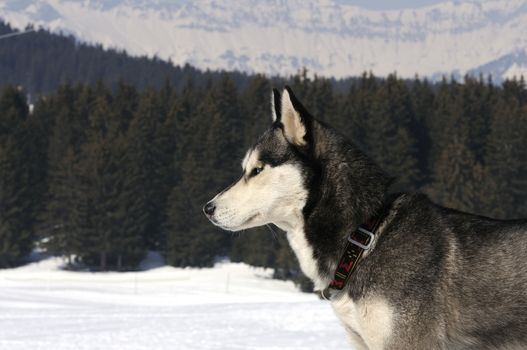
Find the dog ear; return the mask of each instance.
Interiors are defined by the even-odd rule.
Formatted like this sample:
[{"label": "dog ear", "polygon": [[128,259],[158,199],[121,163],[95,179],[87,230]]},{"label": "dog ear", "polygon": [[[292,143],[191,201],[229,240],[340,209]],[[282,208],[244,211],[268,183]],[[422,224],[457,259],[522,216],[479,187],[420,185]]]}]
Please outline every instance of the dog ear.
[{"label": "dog ear", "polygon": [[289,86],[286,86],[282,94],[281,103],[281,119],[280,121],[283,126],[284,135],[288,142],[297,146],[304,146],[307,144],[306,137],[308,130],[308,121],[309,115],[305,109],[296,98]]},{"label": "dog ear", "polygon": [[273,123],[282,121],[281,120],[281,99],[280,92],[275,88],[273,88],[272,91],[271,97],[272,117]]}]

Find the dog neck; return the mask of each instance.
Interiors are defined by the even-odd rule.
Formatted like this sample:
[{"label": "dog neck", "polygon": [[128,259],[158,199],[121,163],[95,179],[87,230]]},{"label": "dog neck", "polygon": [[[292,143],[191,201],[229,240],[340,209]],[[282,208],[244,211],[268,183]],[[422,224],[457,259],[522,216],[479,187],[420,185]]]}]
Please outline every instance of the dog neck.
[{"label": "dog neck", "polygon": [[315,250],[311,243],[307,239],[305,231],[305,223],[301,212],[300,211],[295,215],[286,220],[276,223],[277,226],[285,232],[289,243],[298,260],[301,270],[314,284],[316,290],[324,289],[331,282],[331,276],[321,273],[319,261],[315,257]]},{"label": "dog neck", "polygon": [[[288,241],[298,260],[302,271],[314,284],[314,289],[319,291],[326,289],[334,278],[335,271],[339,261],[342,257],[342,253],[337,253],[345,248],[348,237],[351,232],[350,230],[344,239],[336,241],[328,247],[333,247],[333,254],[323,256],[319,247],[307,238],[305,223],[301,215],[295,215],[293,220],[287,220],[276,225],[286,232]],[[376,224],[380,224],[385,216],[370,218]]]},{"label": "dog neck", "polygon": [[[287,233],[288,240],[298,259],[302,270],[315,284],[315,289],[325,289],[331,281],[336,267],[345,248],[348,235],[360,225],[379,213],[384,204],[385,196],[391,180],[358,149],[341,138],[335,137],[325,137],[321,139],[331,139],[337,141],[318,146],[317,154],[315,158],[317,171],[309,175],[307,181],[308,195],[306,203],[301,213],[290,217],[287,223],[280,225]],[[333,154],[340,154],[341,158],[329,159],[323,156],[328,153]],[[332,132],[320,127],[316,131],[320,133]]]}]

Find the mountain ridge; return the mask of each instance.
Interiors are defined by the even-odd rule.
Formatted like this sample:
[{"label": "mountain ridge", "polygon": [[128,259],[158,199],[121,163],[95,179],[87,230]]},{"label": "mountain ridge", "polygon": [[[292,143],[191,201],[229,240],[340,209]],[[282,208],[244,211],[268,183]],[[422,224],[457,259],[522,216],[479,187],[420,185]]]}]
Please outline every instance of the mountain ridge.
[{"label": "mountain ridge", "polygon": [[237,70],[244,72],[287,76],[305,68],[318,75],[342,78],[370,71],[382,76],[395,72],[402,77],[410,78],[417,74],[428,77],[456,74],[492,74],[497,82],[514,75],[527,75],[527,58],[525,54],[527,43],[527,0],[451,1],[414,9],[379,11],[365,9],[332,0],[309,1],[291,0],[241,0],[225,3],[215,0],[190,1],[96,0],[77,2],[70,0],[8,0],[0,4],[0,17],[19,29],[31,23],[50,30],[66,32],[85,42],[99,43],[108,48],[124,49],[132,55],[156,56],[179,65],[190,64],[202,69]]}]

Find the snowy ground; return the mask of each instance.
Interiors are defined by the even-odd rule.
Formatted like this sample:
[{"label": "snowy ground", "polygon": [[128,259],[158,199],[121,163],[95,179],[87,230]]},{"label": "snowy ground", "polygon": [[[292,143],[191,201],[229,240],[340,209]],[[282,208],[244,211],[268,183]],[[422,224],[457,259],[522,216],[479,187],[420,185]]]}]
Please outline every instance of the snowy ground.
[{"label": "snowy ground", "polygon": [[60,259],[49,259],[15,269],[0,270],[0,349],[12,350],[115,349],[183,350],[192,349],[257,349],[261,350],[310,349],[350,349],[346,342],[344,332],[328,304],[311,295],[298,292],[292,283],[269,279],[272,271],[252,268],[242,264],[224,263],[212,269],[180,269],[162,267],[135,273],[95,273],[62,271]]}]

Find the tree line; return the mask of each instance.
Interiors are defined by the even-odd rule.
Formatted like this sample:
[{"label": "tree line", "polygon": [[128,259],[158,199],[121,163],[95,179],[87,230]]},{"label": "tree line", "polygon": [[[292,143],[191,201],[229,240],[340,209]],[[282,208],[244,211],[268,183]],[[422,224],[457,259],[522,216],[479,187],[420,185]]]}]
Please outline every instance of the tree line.
[{"label": "tree line", "polygon": [[[99,45],[80,42],[71,35],[59,34],[54,34],[44,29],[28,26],[26,30],[33,29],[29,33],[0,40],[0,85],[10,84],[23,86],[30,99],[36,99],[39,95],[53,93],[57,90],[59,85],[67,82],[74,83],[94,84],[101,81],[114,90],[122,79],[126,80],[130,84],[141,90],[149,86],[160,87],[168,80],[175,88],[182,89],[188,77],[192,77],[195,84],[202,85],[210,78],[217,78],[222,72],[211,71],[203,72],[189,65],[179,66],[167,61],[154,57],[143,56],[135,57],[128,55],[125,50],[111,49],[106,49]],[[0,35],[19,32],[0,19]],[[239,85],[244,83],[248,79],[247,74],[232,72],[231,77]]]},{"label": "tree line", "polygon": [[[9,267],[22,263],[30,251],[37,247],[53,255],[68,257],[71,265],[100,270],[133,270],[148,250],[159,250],[173,266],[209,266],[220,256],[261,266],[275,267],[279,277],[298,276],[296,261],[278,228],[260,228],[233,235],[214,228],[200,211],[204,203],[239,176],[242,154],[270,124],[270,93],[273,82],[261,75],[251,76],[244,88],[239,88],[229,74],[224,73],[198,86],[190,78],[180,90],[168,82],[159,88],[138,89],[121,81],[113,90],[105,84],[63,84],[53,93],[41,97],[30,106],[22,88],[7,85],[0,91],[0,267]],[[466,78],[463,83],[445,79],[435,85],[419,78],[409,82],[394,75],[382,79],[366,73],[345,91],[336,91],[331,80],[298,74],[286,81],[316,117],[332,125],[351,139],[390,174],[398,177],[393,190],[423,191],[440,204],[474,213],[500,218],[527,217],[527,92],[523,79],[506,81],[499,87],[481,78]]]}]

